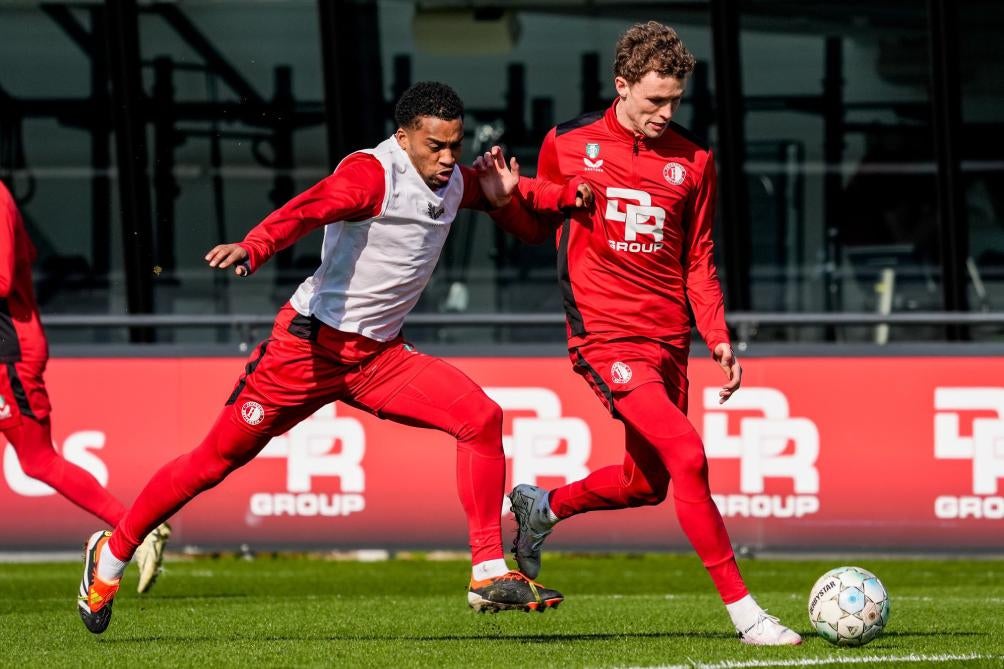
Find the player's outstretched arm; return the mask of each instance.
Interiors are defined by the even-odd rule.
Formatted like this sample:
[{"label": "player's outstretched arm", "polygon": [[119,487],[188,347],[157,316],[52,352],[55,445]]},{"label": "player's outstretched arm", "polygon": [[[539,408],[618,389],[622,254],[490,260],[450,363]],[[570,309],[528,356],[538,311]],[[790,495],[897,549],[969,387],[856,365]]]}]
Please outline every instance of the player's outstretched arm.
[{"label": "player's outstretched arm", "polygon": [[[248,274],[253,273],[277,252],[290,246],[311,231],[331,223],[361,221],[377,215],[380,211],[384,197],[385,183],[383,168],[376,158],[369,154],[355,153],[343,160],[334,173],[292,199],[267,217],[247,234],[240,244],[224,244],[210,252],[206,258],[212,266],[229,267],[220,264],[237,251],[229,247],[240,246],[246,253],[245,263]],[[228,250],[217,256],[218,265],[213,265],[210,256],[220,247]]]},{"label": "player's outstretched arm", "polygon": [[501,147],[496,145],[475,160],[473,164],[482,193],[489,204],[494,208],[500,208],[509,204],[520,180],[520,169],[517,159],[513,155],[507,164]]},{"label": "player's outstretched arm", "polygon": [[474,165],[484,195],[493,206],[500,207],[507,205],[512,197],[517,196],[528,206],[533,213],[549,215],[566,214],[569,210],[588,209],[592,206],[593,194],[589,186],[580,178],[570,179],[563,183],[556,183],[547,180],[525,177],[521,178],[519,165],[516,157],[511,157],[507,165],[502,149],[497,145],[474,160]]},{"label": "player's outstretched arm", "polygon": [[742,369],[729,343],[720,343],[714,348],[713,357],[725,374],[727,380],[719,392],[719,403],[722,404],[728,400],[739,388],[741,384]]},{"label": "player's outstretched arm", "polygon": [[239,244],[223,244],[216,246],[208,252],[205,258],[211,268],[226,269],[233,266],[236,275],[242,277],[248,276],[250,269],[248,263],[249,253]]}]

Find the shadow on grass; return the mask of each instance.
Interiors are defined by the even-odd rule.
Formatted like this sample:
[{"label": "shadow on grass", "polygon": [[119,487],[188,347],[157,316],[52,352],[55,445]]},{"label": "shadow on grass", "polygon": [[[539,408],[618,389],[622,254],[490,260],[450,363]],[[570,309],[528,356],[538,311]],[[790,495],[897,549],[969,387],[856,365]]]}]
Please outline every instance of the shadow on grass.
[{"label": "shadow on grass", "polygon": [[[128,645],[155,642],[219,642],[223,641],[290,642],[314,641],[319,642],[389,642],[393,641],[416,642],[469,642],[475,640],[493,640],[543,644],[559,642],[604,642],[614,640],[682,640],[689,639],[736,640],[735,634],[724,632],[646,632],[642,633],[604,633],[500,634],[396,635],[365,635],[353,634],[341,636],[325,635],[245,635],[193,636],[169,635],[126,638],[99,638],[99,643]],[[986,637],[987,633],[975,632],[890,632],[868,645],[871,650],[889,645],[881,642],[891,640],[930,637]],[[806,638],[814,638],[812,634],[806,633]]]},{"label": "shadow on grass", "polygon": [[112,638],[100,638],[100,643],[121,644],[136,644],[154,642],[179,642],[262,641],[280,642],[297,641],[387,642],[392,641],[421,642],[469,642],[475,640],[509,640],[524,643],[550,643],[564,641],[587,642],[600,642],[613,640],[670,639],[735,639],[735,634],[711,632],[677,633],[648,632],[644,633],[605,633],[497,634],[403,635],[360,635],[356,634],[340,636],[326,635],[275,635],[191,636],[163,635],[116,639]]}]

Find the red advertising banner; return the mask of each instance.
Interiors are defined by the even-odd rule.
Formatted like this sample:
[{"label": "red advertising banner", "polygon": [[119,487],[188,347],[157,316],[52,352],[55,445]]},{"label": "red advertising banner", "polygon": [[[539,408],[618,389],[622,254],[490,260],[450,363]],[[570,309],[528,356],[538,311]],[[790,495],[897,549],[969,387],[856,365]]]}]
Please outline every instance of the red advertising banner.
[{"label": "red advertising banner", "polygon": [[[712,489],[734,542],[758,548],[919,549],[1004,549],[1004,387],[987,383],[1004,377],[1004,360],[971,358],[747,358],[743,388],[724,406],[716,402],[721,372],[706,358],[691,361],[690,417],[704,439],[710,465]],[[466,547],[465,523],[454,485],[454,441],[444,434],[382,421],[345,405],[329,405],[269,445],[259,457],[184,508],[173,521],[177,546],[232,547],[245,543],[255,547]],[[47,377],[52,403],[55,447],[68,459],[91,472],[127,505],[160,465],[197,446],[231,391],[244,362],[236,358],[189,359],[52,359]],[[484,388],[504,409],[509,482],[553,486],[580,478],[595,468],[622,461],[623,431],[563,358],[450,359]],[[1,439],[4,478],[0,483],[0,550],[73,547],[101,524],[22,472],[11,448]],[[548,547],[605,549],[672,548],[687,545],[674,516],[671,499],[658,507],[589,514],[562,522]]]}]

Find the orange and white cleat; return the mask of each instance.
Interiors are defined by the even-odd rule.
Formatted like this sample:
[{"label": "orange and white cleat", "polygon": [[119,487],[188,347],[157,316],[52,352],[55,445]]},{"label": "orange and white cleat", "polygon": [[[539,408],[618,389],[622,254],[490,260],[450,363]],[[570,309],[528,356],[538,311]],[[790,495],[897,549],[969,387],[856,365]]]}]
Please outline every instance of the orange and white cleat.
[{"label": "orange and white cleat", "polygon": [[468,593],[468,605],[476,611],[496,613],[500,611],[515,610],[542,612],[550,608],[556,608],[563,600],[563,596],[560,592],[544,587],[517,571],[511,571],[498,577],[476,581],[472,579]]},{"label": "orange and white cleat", "polygon": [[119,581],[108,583],[97,577],[97,564],[100,552],[111,536],[111,531],[98,531],[91,535],[84,547],[84,570],[78,596],[78,611],[82,620],[89,631],[95,634],[100,634],[106,630],[110,622],[114,598],[119,588]]}]

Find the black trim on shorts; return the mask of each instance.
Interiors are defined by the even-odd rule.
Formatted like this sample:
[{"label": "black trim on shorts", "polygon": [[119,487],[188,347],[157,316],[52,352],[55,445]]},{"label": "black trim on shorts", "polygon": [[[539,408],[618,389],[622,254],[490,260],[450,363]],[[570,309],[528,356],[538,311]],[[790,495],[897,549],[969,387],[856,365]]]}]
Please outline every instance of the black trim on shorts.
[{"label": "black trim on shorts", "polygon": [[571,231],[570,222],[566,218],[561,227],[561,234],[558,245],[557,262],[559,285],[562,295],[562,301],[569,327],[573,335],[581,335],[585,333],[584,323],[573,293],[568,267],[568,238]]},{"label": "black trim on shorts", "polygon": [[38,419],[32,410],[26,392],[17,372],[15,363],[11,362],[6,363],[9,382],[17,405],[22,415],[37,421]]},{"label": "black trim on shorts", "polygon": [[269,340],[265,340],[259,346],[259,353],[256,358],[248,362],[245,368],[245,372],[241,377],[225,404],[225,406],[233,405],[244,388],[246,384],[247,377],[253,372],[265,355]]},{"label": "black trim on shorts", "polygon": [[583,114],[575,118],[560,124],[556,126],[555,131],[556,137],[571,131],[591,124],[601,119],[607,111],[604,109]]},{"label": "black trim on shorts", "polygon": [[287,332],[300,339],[313,342],[317,341],[322,323],[317,318],[312,315],[308,317],[298,313],[291,321],[287,328]]},{"label": "black trim on shorts", "polygon": [[578,349],[572,349],[576,358],[574,365],[585,371],[590,376],[606,398],[609,412],[616,418],[617,414],[612,391],[603,378],[584,358]]},{"label": "black trim on shorts", "polygon": [[21,360],[21,352],[19,342],[10,312],[7,298],[0,298],[0,362],[15,362]]}]

